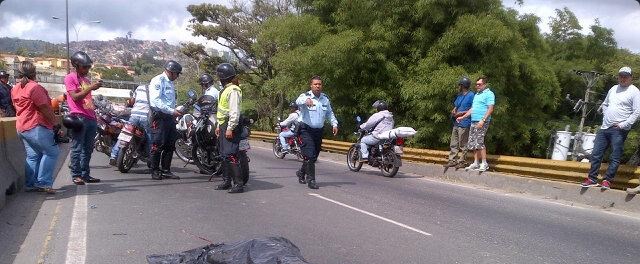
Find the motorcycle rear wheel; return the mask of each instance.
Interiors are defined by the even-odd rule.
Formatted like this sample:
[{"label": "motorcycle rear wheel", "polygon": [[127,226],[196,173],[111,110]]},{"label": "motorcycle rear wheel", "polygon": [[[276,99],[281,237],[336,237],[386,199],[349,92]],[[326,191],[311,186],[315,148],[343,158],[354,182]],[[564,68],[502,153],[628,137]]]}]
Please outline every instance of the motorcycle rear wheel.
[{"label": "motorcycle rear wheel", "polygon": [[399,169],[400,168],[394,165],[393,166],[395,159],[399,159],[400,157],[392,151],[388,151],[384,153],[384,154],[382,163],[380,165],[380,169],[384,177],[394,177],[397,173]]},{"label": "motorcycle rear wheel", "polygon": [[127,173],[137,162],[137,158],[133,158],[135,157],[135,144],[135,142],[133,141],[121,148],[119,152],[116,160],[116,164],[119,171],[123,173]]},{"label": "motorcycle rear wheel", "polygon": [[193,162],[200,170],[206,174],[210,175],[215,174],[219,174],[222,169],[222,160],[217,160],[219,159],[218,154],[212,151],[208,151],[204,150],[197,146],[193,146],[191,154],[193,158]]},{"label": "motorcycle rear wheel", "polygon": [[347,163],[349,170],[356,172],[360,170],[364,163],[358,162],[359,155],[359,152],[357,148],[353,145],[349,150],[347,154]]}]

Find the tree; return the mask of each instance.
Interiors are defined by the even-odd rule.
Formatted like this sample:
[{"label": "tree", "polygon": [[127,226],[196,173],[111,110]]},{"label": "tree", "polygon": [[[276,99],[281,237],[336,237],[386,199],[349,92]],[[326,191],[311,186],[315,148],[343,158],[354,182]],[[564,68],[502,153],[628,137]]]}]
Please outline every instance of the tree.
[{"label": "tree", "polygon": [[133,81],[134,79],[133,77],[128,74],[126,69],[118,67],[111,68],[111,69],[104,67],[99,67],[94,70],[101,74],[101,79],[109,80],[128,81]]},{"label": "tree", "polygon": [[16,55],[21,56],[29,56],[29,50],[25,47],[18,47],[16,50]]}]

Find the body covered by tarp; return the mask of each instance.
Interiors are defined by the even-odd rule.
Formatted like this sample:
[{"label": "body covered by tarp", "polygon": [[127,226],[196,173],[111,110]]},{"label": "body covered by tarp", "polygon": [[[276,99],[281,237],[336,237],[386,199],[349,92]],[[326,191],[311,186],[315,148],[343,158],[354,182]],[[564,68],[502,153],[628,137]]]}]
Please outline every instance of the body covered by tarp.
[{"label": "body covered by tarp", "polygon": [[410,127],[399,127],[391,130],[382,132],[378,134],[377,138],[380,139],[394,139],[398,137],[400,137],[405,138],[414,136],[417,133],[416,130]]},{"label": "body covered by tarp", "polygon": [[149,264],[176,264],[180,263],[191,264],[301,264],[308,263],[302,256],[298,247],[287,239],[282,237],[266,237],[264,238],[256,238],[228,244],[213,244],[179,253],[163,255],[150,255],[146,257]]}]

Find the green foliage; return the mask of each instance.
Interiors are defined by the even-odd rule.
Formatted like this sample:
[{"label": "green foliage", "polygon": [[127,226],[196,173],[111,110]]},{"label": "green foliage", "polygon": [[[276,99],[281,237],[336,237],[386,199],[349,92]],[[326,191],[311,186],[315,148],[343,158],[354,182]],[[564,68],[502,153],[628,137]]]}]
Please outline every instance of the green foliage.
[{"label": "green foliage", "polygon": [[132,81],[135,79],[127,73],[126,69],[118,67],[111,68],[111,69],[105,67],[101,67],[94,70],[100,73],[102,79],[111,80],[128,81]]},{"label": "green foliage", "polygon": [[[613,74],[624,64],[640,70],[640,56],[618,48],[612,30],[601,26],[598,21],[590,27],[591,33],[587,35],[581,33],[582,26],[570,9],[556,10],[556,16],[550,21],[551,34],[543,35],[537,25],[541,19],[531,14],[520,14],[514,10],[504,8],[500,0],[395,0],[379,1],[357,0],[332,0],[262,1],[254,0],[245,6],[235,1],[232,7],[208,4],[188,6],[188,11],[195,17],[191,26],[194,35],[205,37],[229,48],[236,55],[244,69],[242,82],[244,110],[258,116],[263,129],[269,129],[276,116],[285,114],[286,104],[308,89],[310,76],[321,75],[324,81],[324,92],[329,95],[341,125],[341,138],[347,138],[354,126],[354,115],[369,116],[372,112],[371,105],[374,100],[383,99],[390,102],[397,124],[416,128],[419,132],[409,143],[415,146],[447,149],[451,124],[449,113],[457,88],[457,80],[462,76],[468,76],[474,80],[481,75],[487,75],[496,97],[496,107],[488,138],[488,147],[492,153],[541,157],[545,155],[551,134],[579,118],[571,110],[572,106],[563,99],[567,93],[573,98],[583,97],[585,83],[571,70],[595,70]],[[616,80],[609,75],[596,85],[596,93],[604,93]],[[203,49],[192,45],[183,51],[197,61],[202,59]],[[601,116],[591,113],[586,124],[592,126],[601,122]]]}]

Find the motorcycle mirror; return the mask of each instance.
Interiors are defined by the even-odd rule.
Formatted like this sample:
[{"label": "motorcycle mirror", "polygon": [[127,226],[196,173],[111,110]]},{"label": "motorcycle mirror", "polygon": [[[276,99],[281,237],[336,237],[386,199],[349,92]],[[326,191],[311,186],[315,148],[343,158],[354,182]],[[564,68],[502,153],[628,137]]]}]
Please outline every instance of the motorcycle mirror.
[{"label": "motorcycle mirror", "polygon": [[356,116],[356,120],[359,124],[362,120],[360,116]]},{"label": "motorcycle mirror", "polygon": [[189,98],[195,98],[197,97],[197,93],[192,89],[191,89],[187,91],[187,94]]}]

